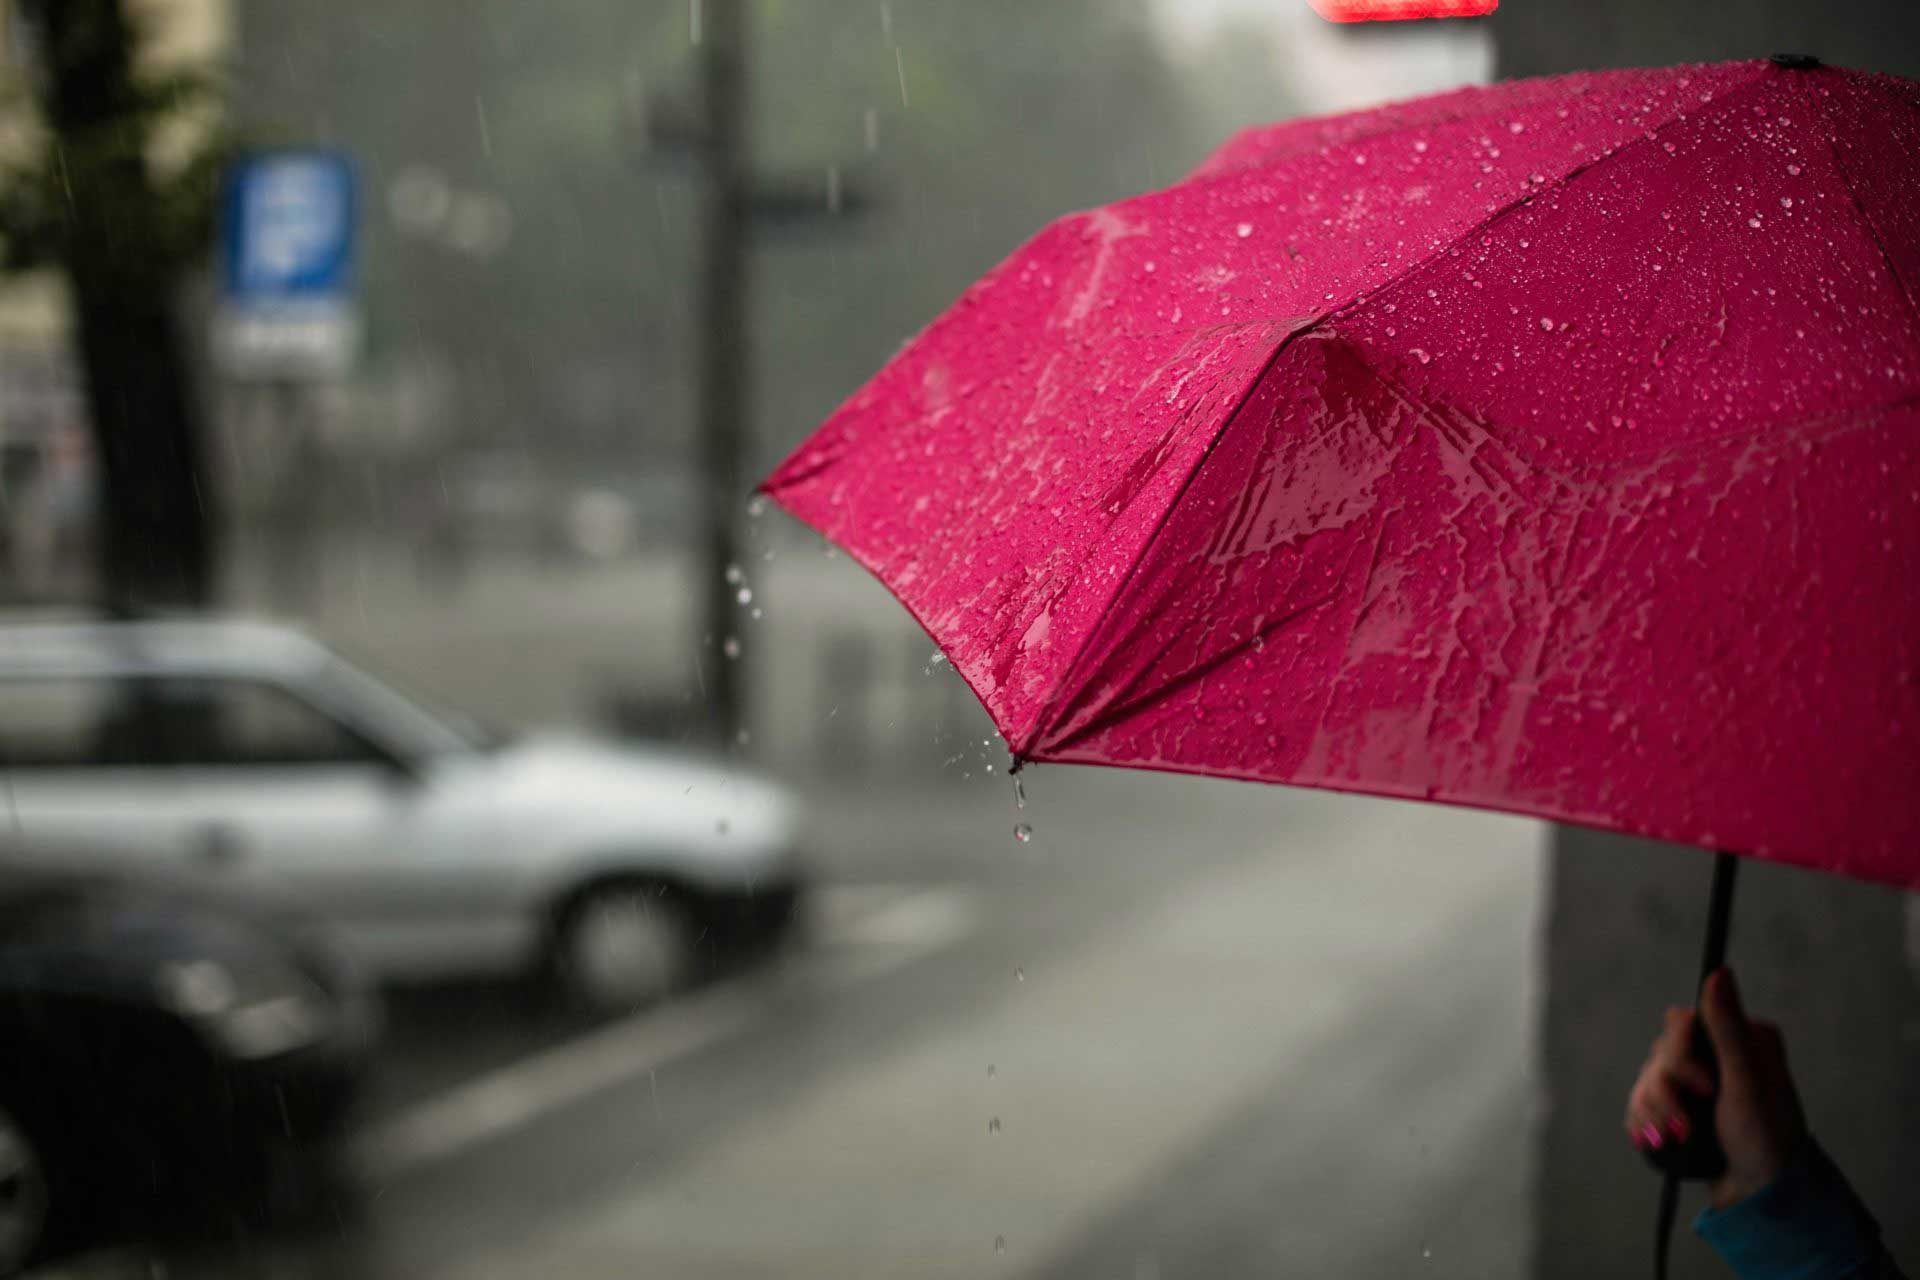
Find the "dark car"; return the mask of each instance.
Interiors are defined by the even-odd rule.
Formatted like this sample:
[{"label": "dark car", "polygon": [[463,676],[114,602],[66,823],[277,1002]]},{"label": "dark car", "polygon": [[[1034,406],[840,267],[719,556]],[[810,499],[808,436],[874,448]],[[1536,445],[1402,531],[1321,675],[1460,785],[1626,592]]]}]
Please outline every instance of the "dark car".
[{"label": "dark car", "polygon": [[260,1222],[270,1220],[322,1186],[331,1143],[344,1124],[376,1033],[379,1014],[365,983],[345,963],[308,941],[297,923],[154,887],[0,872],[0,1275],[101,1234],[158,1221]]}]

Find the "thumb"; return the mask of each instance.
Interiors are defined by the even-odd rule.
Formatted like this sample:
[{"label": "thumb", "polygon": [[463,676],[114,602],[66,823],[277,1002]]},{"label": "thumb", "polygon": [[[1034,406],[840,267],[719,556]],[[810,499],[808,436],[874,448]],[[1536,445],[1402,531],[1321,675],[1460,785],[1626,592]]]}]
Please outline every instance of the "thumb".
[{"label": "thumb", "polygon": [[1745,1067],[1751,1056],[1751,1032],[1742,1001],[1731,971],[1723,966],[1710,975],[1702,990],[1700,1012],[1716,1054],[1724,1067]]}]

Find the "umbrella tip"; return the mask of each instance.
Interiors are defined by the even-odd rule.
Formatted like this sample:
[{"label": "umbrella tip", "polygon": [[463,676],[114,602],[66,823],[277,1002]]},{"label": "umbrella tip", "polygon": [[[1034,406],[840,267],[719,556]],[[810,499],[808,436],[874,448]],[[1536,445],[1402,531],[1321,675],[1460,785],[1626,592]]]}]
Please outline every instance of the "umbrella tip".
[{"label": "umbrella tip", "polygon": [[1788,69],[1802,70],[1820,68],[1823,64],[1817,56],[1799,53],[1779,53],[1771,56],[1769,60],[1777,66]]}]

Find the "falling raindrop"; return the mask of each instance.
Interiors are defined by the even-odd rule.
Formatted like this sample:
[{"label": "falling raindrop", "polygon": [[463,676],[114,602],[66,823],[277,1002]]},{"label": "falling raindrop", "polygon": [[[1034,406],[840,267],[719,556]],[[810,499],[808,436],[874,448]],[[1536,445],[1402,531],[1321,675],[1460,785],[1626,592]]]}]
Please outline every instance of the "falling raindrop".
[{"label": "falling raindrop", "polygon": [[750,617],[756,621],[763,619],[764,614],[763,608],[756,607],[751,610]]},{"label": "falling raindrop", "polygon": [[997,1067],[991,1063],[987,1065],[986,1073],[989,1079],[997,1077]]},{"label": "falling raindrop", "polygon": [[990,1135],[1001,1133],[1002,1127],[999,1116],[992,1116],[988,1123],[987,1130]]},{"label": "falling raindrop", "polygon": [[741,652],[741,647],[737,637],[727,636],[723,644],[723,653],[728,660],[737,660]]},{"label": "falling raindrop", "polygon": [[1423,1259],[1430,1260],[1432,1257],[1432,1251],[1430,1247],[1423,1247],[1422,1252]]},{"label": "falling raindrop", "polygon": [[1023,967],[1015,967],[1014,975],[1017,982],[1024,982],[1026,977]]},{"label": "falling raindrop", "polygon": [[1013,786],[1013,791],[1016,809],[1025,809],[1027,799],[1023,776],[1015,773],[1012,778]]},{"label": "falling raindrop", "polygon": [[736,602],[744,607],[752,602],[753,596],[751,589],[745,586],[741,586],[736,593]]},{"label": "falling raindrop", "polygon": [[1030,823],[1021,822],[1016,824],[1013,831],[1016,841],[1023,844],[1031,842],[1033,835],[1033,829]]},{"label": "falling raindrop", "polygon": [[724,572],[727,583],[738,586],[744,579],[744,572],[738,564],[729,564]]},{"label": "falling raindrop", "polygon": [[757,519],[764,514],[767,506],[767,499],[762,495],[756,495],[749,502],[746,509],[750,518]]},{"label": "falling raindrop", "polygon": [[1004,1254],[1007,1246],[1004,1235],[996,1235],[994,1242],[994,1251],[997,1255]]}]

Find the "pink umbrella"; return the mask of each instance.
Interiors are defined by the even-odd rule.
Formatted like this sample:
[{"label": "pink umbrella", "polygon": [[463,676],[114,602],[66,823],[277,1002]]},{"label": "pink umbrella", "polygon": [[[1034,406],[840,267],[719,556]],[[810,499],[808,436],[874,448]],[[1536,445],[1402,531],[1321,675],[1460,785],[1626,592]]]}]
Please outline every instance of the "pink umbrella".
[{"label": "pink umbrella", "polygon": [[[868,566],[914,613],[983,701],[1018,760],[1108,764],[1234,777],[1516,811],[1920,888],[1920,737],[1915,625],[1920,616],[1920,89],[1912,83],[1783,59],[1520,82],[1241,134],[1179,185],[1055,222],[962,296],[778,468],[765,490]],[[1716,877],[1717,963],[1733,879],[1725,858]]]},{"label": "pink umbrella", "polygon": [[1920,314],[1920,88],[1899,79],[1762,61],[1520,82],[1241,134],[1180,185],[1055,222],[967,292],[791,456],[764,489],[867,566],[911,609],[981,698],[1018,759],[1135,766],[1408,797],[1519,812],[1717,848],[1920,889],[1920,661]]}]

